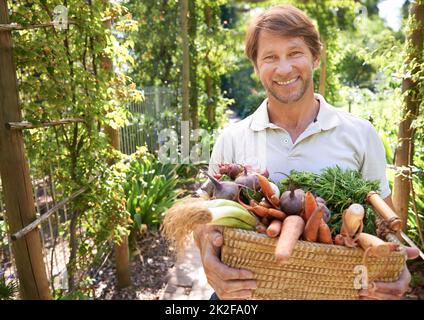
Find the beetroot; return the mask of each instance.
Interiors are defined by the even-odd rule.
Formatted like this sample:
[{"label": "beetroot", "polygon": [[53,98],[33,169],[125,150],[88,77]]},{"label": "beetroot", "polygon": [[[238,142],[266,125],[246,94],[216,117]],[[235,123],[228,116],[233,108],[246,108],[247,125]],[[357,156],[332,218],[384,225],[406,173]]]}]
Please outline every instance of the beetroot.
[{"label": "beetroot", "polygon": [[247,174],[247,170],[248,169],[244,168],[244,173],[243,175],[239,175],[235,180],[235,183],[245,186],[255,191],[258,191],[260,187],[259,185],[259,181],[257,175],[253,174]]},{"label": "beetroot", "polygon": [[323,218],[326,223],[330,220],[331,216],[331,212],[330,211],[326,205],[326,201],[322,198],[321,197],[317,197],[315,198],[317,203],[322,203],[324,206],[324,213]]},{"label": "beetroot", "polygon": [[244,166],[238,164],[230,163],[226,163],[224,164],[220,164],[218,165],[220,174],[225,174],[229,176],[232,180],[234,180],[245,170]]},{"label": "beetroot", "polygon": [[213,193],[213,197],[219,199],[225,199],[237,201],[238,196],[239,192],[239,185],[234,182],[228,181],[222,181],[224,182],[219,181],[208,173],[207,171],[202,171],[209,179],[212,183],[214,188]]},{"label": "beetroot", "polygon": [[301,215],[304,209],[304,200],[305,194],[303,190],[301,189],[296,189],[292,188],[291,190],[288,190],[284,192],[281,196],[280,201],[280,209],[285,213],[288,215]]}]

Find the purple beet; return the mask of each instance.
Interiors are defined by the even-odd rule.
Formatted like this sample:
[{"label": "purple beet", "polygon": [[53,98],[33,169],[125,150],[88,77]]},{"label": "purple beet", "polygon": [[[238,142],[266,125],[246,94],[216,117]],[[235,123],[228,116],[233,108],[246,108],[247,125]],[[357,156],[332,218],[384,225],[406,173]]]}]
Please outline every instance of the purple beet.
[{"label": "purple beet", "polygon": [[209,179],[212,183],[214,187],[213,193],[213,197],[219,199],[225,199],[237,201],[237,199],[239,191],[239,185],[234,182],[228,181],[222,181],[224,182],[219,181],[208,173],[207,171],[202,171]]},{"label": "purple beet", "polygon": [[238,164],[230,163],[227,163],[223,164],[219,164],[219,173],[228,175],[232,180],[234,180],[245,170],[244,166]]},{"label": "purple beet", "polygon": [[320,197],[316,197],[316,202],[324,205],[325,211],[323,217],[323,218],[326,223],[330,220],[331,216],[331,212],[330,211],[326,205],[326,201],[322,198]]},{"label": "purple beet", "polygon": [[259,181],[257,175],[253,174],[247,174],[247,170],[248,169],[244,168],[244,174],[239,176],[235,179],[235,183],[245,186],[255,191],[258,191],[260,187],[259,185]]},{"label": "purple beet", "polygon": [[296,189],[292,188],[291,190],[288,190],[283,193],[280,198],[280,208],[282,211],[288,215],[299,215],[303,212],[304,206],[304,200],[305,194],[303,190],[301,189]]}]

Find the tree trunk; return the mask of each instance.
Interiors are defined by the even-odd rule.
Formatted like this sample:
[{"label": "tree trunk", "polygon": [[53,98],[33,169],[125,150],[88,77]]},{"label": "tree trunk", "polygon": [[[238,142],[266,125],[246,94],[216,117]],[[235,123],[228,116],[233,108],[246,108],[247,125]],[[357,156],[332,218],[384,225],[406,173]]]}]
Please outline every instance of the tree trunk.
[{"label": "tree trunk", "polygon": [[190,103],[190,107],[191,123],[192,129],[196,129],[199,127],[198,110],[198,100],[197,77],[197,63],[198,57],[196,43],[197,22],[196,11],[196,0],[189,0],[189,10],[188,29],[189,41],[190,45],[189,49],[190,53],[190,75],[189,73],[190,81],[190,93],[189,97]]},{"label": "tree trunk", "polygon": [[205,84],[207,97],[206,108],[206,117],[208,121],[208,126],[212,128],[213,127],[215,126],[215,109],[216,109],[214,93],[213,80],[209,75],[206,75],[205,80]]},{"label": "tree trunk", "polygon": [[323,46],[321,54],[321,63],[319,79],[319,89],[318,91],[320,95],[325,96],[326,80],[327,57],[326,48],[326,44],[324,40],[323,41]]},{"label": "tree trunk", "polygon": [[[213,78],[207,73],[205,76],[205,85],[207,98],[206,105],[206,117],[208,124],[211,128],[215,126],[215,109],[216,111],[215,98]],[[211,10],[209,6],[205,6],[204,10],[205,22],[208,30],[212,29],[212,14]],[[209,71],[211,67],[209,62],[208,53],[205,58],[208,70]]]},{"label": "tree trunk", "polygon": [[189,42],[188,35],[187,17],[188,12],[188,0],[180,0],[180,9],[181,31],[183,59],[182,66],[182,121],[190,121],[189,94],[190,72]]},{"label": "tree trunk", "polygon": [[[423,62],[423,36],[424,14],[424,4],[420,4],[416,3],[411,3],[409,19],[410,31],[407,35],[407,41],[406,45],[407,55],[405,63],[406,70],[412,62],[416,62],[418,66],[411,70],[409,76],[404,78],[402,84],[402,91],[404,95],[402,114],[402,119],[399,125],[398,136],[398,146],[397,144],[395,163],[396,167],[406,167],[413,164],[413,153],[414,131],[411,125],[418,115],[419,109],[420,98],[418,90],[418,83],[411,78],[419,72]],[[401,175],[397,175],[394,180],[393,201],[396,211],[404,223],[404,229],[406,232],[410,189],[408,178]],[[409,175],[409,170],[405,170],[404,174]]]},{"label": "tree trunk", "polygon": [[[22,132],[18,130],[12,130],[6,129],[6,122],[20,122],[22,118],[19,103],[15,61],[13,55],[13,47],[11,31],[0,31],[0,173],[3,187],[6,210],[6,217],[9,228],[9,233],[15,233],[36,219],[36,215],[29,169],[26,157]],[[15,260],[20,286],[20,295],[22,299],[51,299],[49,284],[43,259],[42,246],[38,227],[21,238],[12,242],[12,252]],[[9,20],[6,0],[0,0],[0,24],[8,24]]]}]

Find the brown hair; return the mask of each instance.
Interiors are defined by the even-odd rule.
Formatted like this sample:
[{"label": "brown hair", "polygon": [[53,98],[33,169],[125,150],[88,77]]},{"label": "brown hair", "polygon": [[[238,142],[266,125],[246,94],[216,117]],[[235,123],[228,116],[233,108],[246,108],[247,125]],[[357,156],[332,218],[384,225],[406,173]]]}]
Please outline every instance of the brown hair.
[{"label": "brown hair", "polygon": [[321,44],[319,34],[311,20],[304,12],[293,6],[289,5],[280,5],[268,9],[253,18],[247,30],[245,41],[245,52],[247,56],[256,67],[259,35],[261,30],[265,30],[283,36],[302,37],[309,48],[314,58],[318,58],[320,56],[322,44]]}]

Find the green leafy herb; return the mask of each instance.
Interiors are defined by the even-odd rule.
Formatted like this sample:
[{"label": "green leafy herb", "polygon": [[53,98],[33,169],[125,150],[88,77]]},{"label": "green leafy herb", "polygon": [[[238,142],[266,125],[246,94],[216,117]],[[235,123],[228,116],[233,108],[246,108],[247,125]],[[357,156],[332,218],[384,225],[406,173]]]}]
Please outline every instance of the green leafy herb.
[{"label": "green leafy herb", "polygon": [[380,192],[379,182],[375,180],[367,180],[363,179],[360,172],[350,169],[344,170],[338,166],[334,167],[329,167],[322,170],[321,174],[306,172],[302,172],[293,170],[288,177],[280,181],[278,185],[281,191],[287,190],[291,184],[306,191],[310,191],[325,200],[332,214],[329,224],[333,235],[340,232],[341,222],[341,216],[344,210],[348,208],[353,203],[358,203],[364,206],[366,213],[364,220],[364,232],[375,234],[375,215],[370,206],[365,203],[366,194],[370,191]]}]

